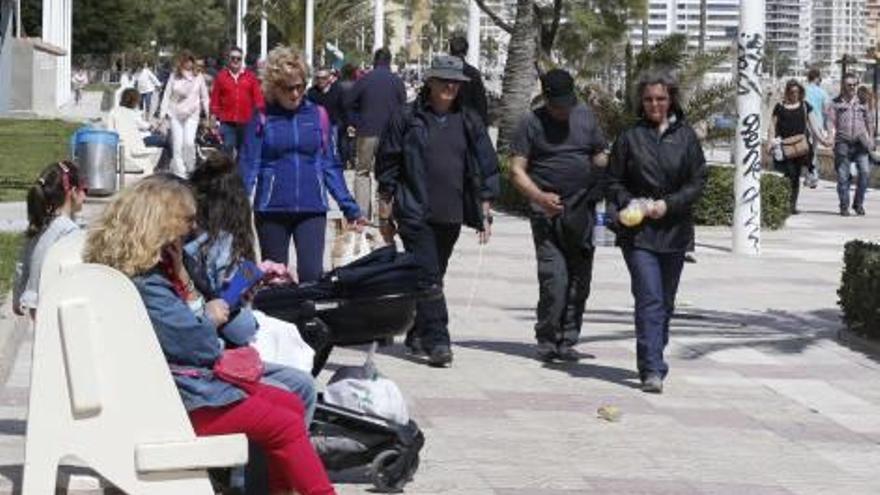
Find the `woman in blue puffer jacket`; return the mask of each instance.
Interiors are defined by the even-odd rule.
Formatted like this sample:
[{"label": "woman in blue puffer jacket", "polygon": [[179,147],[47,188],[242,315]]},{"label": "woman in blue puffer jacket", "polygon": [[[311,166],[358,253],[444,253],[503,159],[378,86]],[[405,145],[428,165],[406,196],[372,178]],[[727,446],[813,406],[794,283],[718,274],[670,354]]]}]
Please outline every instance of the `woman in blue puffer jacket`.
[{"label": "woman in blue puffer jacket", "polygon": [[267,103],[266,116],[256,115],[249,128],[241,155],[240,166],[247,191],[252,193],[258,237],[263,259],[287,264],[290,241],[293,237],[297,259],[297,272],[300,282],[317,280],[322,275],[327,211],[329,207],[327,195],[328,190],[354,228],[361,229],[366,223],[344,180],[342,165],[335,151],[334,134],[325,109],[305,99],[307,71],[304,61],[300,55],[288,47],[277,47],[270,52],[263,77],[263,88]]}]

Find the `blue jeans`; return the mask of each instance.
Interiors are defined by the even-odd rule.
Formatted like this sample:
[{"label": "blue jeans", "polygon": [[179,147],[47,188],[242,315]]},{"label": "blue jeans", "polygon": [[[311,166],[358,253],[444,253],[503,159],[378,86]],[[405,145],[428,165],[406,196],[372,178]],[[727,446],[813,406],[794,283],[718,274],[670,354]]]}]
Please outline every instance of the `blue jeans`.
[{"label": "blue jeans", "polygon": [[220,129],[223,140],[223,148],[225,152],[231,156],[237,157],[244,143],[247,124],[242,124],[231,122],[222,122],[220,125]]},{"label": "blue jeans", "polygon": [[140,109],[145,110],[149,113],[152,108],[151,104],[152,102],[153,92],[149,92],[147,93],[140,93]]},{"label": "blue jeans", "polygon": [[852,179],[850,163],[855,161],[858,173],[855,196],[851,204],[854,209],[861,208],[864,204],[865,194],[869,183],[870,171],[870,165],[868,151],[859,143],[850,143],[841,141],[835,143],[834,148],[835,169],[837,176],[837,188],[840,210],[849,209],[850,203],[850,186]]},{"label": "blue jeans", "polygon": [[316,405],[317,395],[314,379],[311,374],[297,369],[277,364],[269,363],[264,363],[264,372],[261,382],[270,385],[289,391],[300,397],[305,407],[306,414],[304,418],[307,430],[313,416]]},{"label": "blue jeans", "polygon": [[170,142],[162,135],[154,132],[150,135],[143,138],[144,145],[148,147],[157,147],[162,149],[161,155],[156,167],[156,170],[166,170],[171,157],[171,151]]},{"label": "blue jeans", "polygon": [[289,252],[290,242],[292,237],[296,249],[298,278],[300,283],[319,280],[323,272],[323,263],[325,243],[326,213],[311,213],[259,212],[255,215],[258,238],[263,258],[287,265],[289,261]]},{"label": "blue jeans", "polygon": [[669,338],[669,324],[674,311],[675,299],[684,263],[684,252],[662,253],[635,248],[625,248],[623,253],[631,278],[631,288],[635,301],[635,321],[637,345],[637,365],[640,377],[643,381],[649,374],[658,374],[664,378],[668,372],[668,366],[663,357],[663,353]]}]

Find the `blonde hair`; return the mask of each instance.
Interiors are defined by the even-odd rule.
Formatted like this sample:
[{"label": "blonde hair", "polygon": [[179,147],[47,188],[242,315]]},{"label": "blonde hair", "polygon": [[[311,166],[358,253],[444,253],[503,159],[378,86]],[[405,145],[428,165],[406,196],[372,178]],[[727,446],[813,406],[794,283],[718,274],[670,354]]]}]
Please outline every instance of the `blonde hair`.
[{"label": "blonde hair", "polygon": [[146,178],[120,193],[119,197],[107,206],[99,220],[88,232],[84,255],[84,261],[108,265],[130,276],[141,274],[152,268],[160,261],[163,248],[190,231],[196,212],[196,204],[190,188],[183,180],[168,174],[158,174]]},{"label": "blonde hair", "polygon": [[308,79],[308,68],[303,56],[297,51],[290,47],[282,46],[278,46],[270,51],[267,57],[266,65],[263,70],[263,83],[262,87],[265,98],[270,101],[275,101],[275,90],[285,85],[289,76],[299,76],[305,84]]}]

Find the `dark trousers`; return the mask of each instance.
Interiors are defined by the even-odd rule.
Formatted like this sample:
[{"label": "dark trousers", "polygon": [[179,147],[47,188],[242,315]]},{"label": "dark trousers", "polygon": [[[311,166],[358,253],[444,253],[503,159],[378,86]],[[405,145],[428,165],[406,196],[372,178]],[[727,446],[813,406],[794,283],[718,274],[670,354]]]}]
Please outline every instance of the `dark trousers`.
[{"label": "dark trousers", "polygon": [[781,169],[789,181],[791,195],[790,196],[790,209],[795,211],[799,195],[800,185],[800,180],[802,169],[809,166],[809,162],[801,159],[796,159],[794,160],[786,160],[779,165]]},{"label": "dark trousers", "polygon": [[648,374],[658,374],[665,377],[668,372],[668,366],[663,357],[663,353],[669,337],[669,324],[674,311],[675,299],[684,263],[684,252],[662,253],[635,248],[623,249],[623,255],[631,276],[631,288],[635,301],[635,321],[637,345],[637,365],[640,377],[644,379]]},{"label": "dark trousers", "polygon": [[532,216],[531,225],[537,260],[537,272],[539,284],[539,299],[536,310],[537,322],[535,326],[535,338],[540,343],[546,342],[574,346],[578,341],[582,327],[585,304],[590,292],[594,252],[593,248],[572,247],[559,238],[559,230],[556,225],[559,219],[550,219],[544,216]]},{"label": "dark trousers", "polygon": [[256,213],[256,226],[261,252],[263,258],[287,265],[289,261],[289,249],[291,238],[293,239],[297,258],[297,274],[300,282],[314,281],[320,279],[323,272],[323,257],[325,245],[326,213],[294,213]]},{"label": "dark trousers", "polygon": [[244,143],[245,137],[245,132],[247,124],[243,123],[225,122],[221,122],[220,129],[223,140],[223,150],[232,157],[237,157]]},{"label": "dark trousers", "polygon": [[[422,268],[422,287],[443,286],[443,281],[448,265],[448,261],[459,237],[461,228],[461,224],[438,224],[432,223],[410,224],[401,221],[399,233],[406,250],[414,256]],[[415,326],[407,340],[411,341],[413,337],[419,338],[422,348],[428,352],[438,345],[450,345],[450,337],[448,329],[448,311],[443,291],[439,297],[418,302]]]},{"label": "dark trousers", "polygon": [[157,171],[167,170],[171,157],[171,149],[170,142],[162,135],[158,133],[153,133],[143,139],[145,146],[162,148],[160,158],[156,166]]}]

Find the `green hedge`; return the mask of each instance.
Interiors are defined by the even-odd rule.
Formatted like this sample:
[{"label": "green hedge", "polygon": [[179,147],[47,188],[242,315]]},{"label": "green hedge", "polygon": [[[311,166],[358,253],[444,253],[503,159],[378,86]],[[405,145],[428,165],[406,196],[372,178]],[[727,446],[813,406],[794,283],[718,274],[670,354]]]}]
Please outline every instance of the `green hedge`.
[{"label": "green hedge", "polygon": [[11,287],[14,276],[16,263],[21,249],[24,242],[24,235],[20,233],[12,233],[0,232],[0,300],[2,300]]},{"label": "green hedge", "polygon": [[849,242],[845,245],[844,262],[841,285],[838,291],[839,304],[843,311],[843,319],[848,328],[855,333],[870,338],[880,340],[880,244],[855,240]]},{"label": "green hedge", "polygon": [[517,215],[523,215],[527,214],[530,208],[528,202],[525,198],[515,187],[510,179],[509,166],[509,160],[504,156],[500,161],[500,197],[496,200],[495,207],[503,211]]},{"label": "green hedge", "polygon": [[[698,225],[732,225],[734,210],[734,175],[735,169],[731,167],[710,166],[707,184],[702,197],[695,207],[695,220]],[[761,208],[762,226],[774,230],[781,228],[790,214],[790,187],[786,178],[775,174],[763,173],[761,177]]]}]

